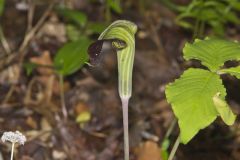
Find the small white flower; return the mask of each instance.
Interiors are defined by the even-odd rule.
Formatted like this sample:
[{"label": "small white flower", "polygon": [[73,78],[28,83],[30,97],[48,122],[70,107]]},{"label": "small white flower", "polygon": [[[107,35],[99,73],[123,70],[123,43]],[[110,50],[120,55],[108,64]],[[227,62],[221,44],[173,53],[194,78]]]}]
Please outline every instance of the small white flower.
[{"label": "small white flower", "polygon": [[24,145],[24,144],[26,141],[26,137],[20,132],[19,131],[13,132],[9,131],[11,132],[4,132],[1,138],[1,139],[3,142],[8,141],[10,141],[12,143],[18,143],[22,145]]}]

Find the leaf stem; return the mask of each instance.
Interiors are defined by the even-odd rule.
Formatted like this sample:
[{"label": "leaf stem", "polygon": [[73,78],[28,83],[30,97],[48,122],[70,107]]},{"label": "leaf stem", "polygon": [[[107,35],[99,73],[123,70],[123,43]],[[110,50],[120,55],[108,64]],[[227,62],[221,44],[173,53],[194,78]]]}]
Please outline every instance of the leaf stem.
[{"label": "leaf stem", "polygon": [[180,143],[180,135],[179,135],[175,142],[170,154],[168,160],[173,160],[173,159],[178,148]]},{"label": "leaf stem", "polygon": [[177,122],[177,118],[176,120],[175,116],[169,127],[164,138],[164,139],[168,139],[175,127]]},{"label": "leaf stem", "polygon": [[60,94],[61,98],[60,96],[61,102],[62,112],[65,119],[67,119],[68,115],[65,103],[64,87],[64,79],[63,75],[59,74],[60,86]]},{"label": "leaf stem", "polygon": [[11,152],[11,159],[9,160],[13,160],[14,149],[15,143],[12,143]]},{"label": "leaf stem", "polygon": [[129,100],[128,96],[127,98],[123,97],[125,98],[121,98],[122,104],[123,118],[123,122],[124,138],[124,160],[129,160],[129,135],[128,120],[128,104]]}]

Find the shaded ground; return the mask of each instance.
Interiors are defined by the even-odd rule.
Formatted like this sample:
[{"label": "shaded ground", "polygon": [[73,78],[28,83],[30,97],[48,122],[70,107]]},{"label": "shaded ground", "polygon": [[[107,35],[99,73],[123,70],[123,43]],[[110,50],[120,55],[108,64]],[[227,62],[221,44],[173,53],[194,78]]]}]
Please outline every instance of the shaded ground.
[{"label": "shaded ground", "polygon": [[[4,49],[0,48],[0,98],[1,102],[0,109],[0,131],[19,130],[28,136],[28,141],[24,147],[18,147],[16,154],[16,159],[23,160],[43,160],[58,159],[87,160],[123,160],[122,117],[120,102],[117,91],[117,69],[115,53],[109,53],[105,56],[104,63],[98,68],[93,68],[86,65],[79,71],[65,79],[65,100],[69,115],[68,120],[64,121],[61,116],[59,83],[51,70],[45,68],[37,69],[32,75],[27,76],[26,71],[19,67],[19,61],[24,54],[23,61],[33,61],[45,64],[52,64],[52,58],[58,49],[66,40],[64,21],[52,10],[45,22],[23,52],[19,52],[18,48],[23,40],[27,22],[27,11],[20,11],[15,8],[16,1],[7,1],[5,12],[1,20],[5,34],[14,52],[9,55],[2,54]],[[172,81],[181,74],[182,70],[192,65],[200,65],[196,63],[184,63],[181,57],[181,50],[185,42],[191,40],[191,33],[181,29],[174,24],[175,14],[162,5],[156,2],[150,3],[142,13],[136,0],[125,4],[125,9],[122,15],[113,14],[113,19],[130,19],[140,27],[136,39],[136,53],[134,69],[133,96],[130,102],[130,139],[132,160],[161,160],[160,150],[162,141],[170,124],[174,119],[171,109],[165,98],[164,92],[166,84]],[[177,153],[176,159],[183,160],[236,160],[240,158],[239,123],[229,128],[224,126],[220,120],[215,123],[200,133],[187,145],[181,145]],[[103,7],[99,4],[93,5],[86,1],[77,0],[71,4],[74,8],[86,12],[92,20],[104,21]],[[224,76],[224,81],[229,91],[228,99],[235,113],[239,113],[240,98],[238,92],[240,88],[239,81]],[[91,119],[82,125],[75,122],[76,117],[84,111],[91,113]],[[50,4],[45,3],[38,6],[34,19],[35,24]],[[9,159],[9,146],[1,143],[1,153],[5,159]],[[171,144],[173,144],[179,132],[176,126],[171,136]],[[239,29],[235,28],[237,34],[231,37],[239,40]]]}]

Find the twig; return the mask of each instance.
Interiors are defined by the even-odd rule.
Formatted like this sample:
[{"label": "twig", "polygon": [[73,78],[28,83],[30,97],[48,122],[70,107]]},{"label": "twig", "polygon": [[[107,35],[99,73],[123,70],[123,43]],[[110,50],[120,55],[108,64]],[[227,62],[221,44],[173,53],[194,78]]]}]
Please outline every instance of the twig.
[{"label": "twig", "polygon": [[11,49],[8,42],[7,41],[4,35],[2,28],[2,26],[0,26],[0,40],[3,47],[7,55],[8,53],[8,56],[11,52]]},{"label": "twig", "polygon": [[[19,48],[18,53],[19,51],[19,68],[21,69],[22,67],[24,58],[26,53],[25,54],[25,49],[29,43],[32,38],[33,38],[36,33],[40,28],[43,24],[47,18],[54,6],[55,2],[52,2],[48,7],[40,19],[37,23],[32,29],[31,27],[31,30],[27,32],[26,36],[25,36],[23,41]],[[8,100],[11,97],[12,93],[11,89],[8,94]],[[33,20],[30,19],[33,14],[34,13],[29,13],[29,18],[27,18],[31,21]],[[10,88],[15,88],[13,83],[13,86]],[[29,12],[33,12],[33,9],[32,11],[30,10]],[[27,22],[29,23],[27,24],[31,23],[33,22]],[[18,80],[20,77],[17,77]],[[18,75],[20,76],[20,74]]]},{"label": "twig", "polygon": [[14,85],[12,85],[9,90],[4,99],[2,103],[5,104],[8,102],[11,97],[11,95],[12,95],[14,91],[16,86]]},{"label": "twig", "polygon": [[32,29],[33,21],[34,14],[35,8],[35,4],[31,1],[33,0],[28,0],[30,5],[28,6],[30,6],[28,14],[28,19],[27,32],[28,32]]},{"label": "twig", "polygon": [[25,54],[24,55],[24,50],[28,44],[31,39],[33,38],[36,33],[40,28],[43,24],[50,13],[55,3],[53,1],[48,7],[38,22],[26,35],[22,43],[19,48],[20,55],[21,53],[20,60],[22,60],[24,58]]},{"label": "twig", "polygon": [[61,101],[61,104],[63,116],[64,116],[65,120],[67,119],[68,115],[65,102],[64,89],[64,80],[63,75],[59,75],[60,85],[60,93],[61,99],[60,97]]}]

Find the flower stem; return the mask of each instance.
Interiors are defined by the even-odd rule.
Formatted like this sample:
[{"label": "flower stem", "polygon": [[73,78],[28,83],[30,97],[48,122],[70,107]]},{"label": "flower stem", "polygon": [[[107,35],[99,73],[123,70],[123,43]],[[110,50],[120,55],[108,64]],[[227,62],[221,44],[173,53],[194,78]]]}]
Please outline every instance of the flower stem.
[{"label": "flower stem", "polygon": [[15,143],[12,143],[11,154],[11,159],[9,160],[13,160],[13,156]]},{"label": "flower stem", "polygon": [[179,135],[175,142],[170,154],[168,160],[173,160],[173,159],[178,148],[180,143],[180,135]]},{"label": "flower stem", "polygon": [[128,124],[128,106],[129,98],[121,98],[122,104],[123,118],[123,122],[124,138],[124,160],[129,160],[129,135],[128,131],[129,133]]}]

